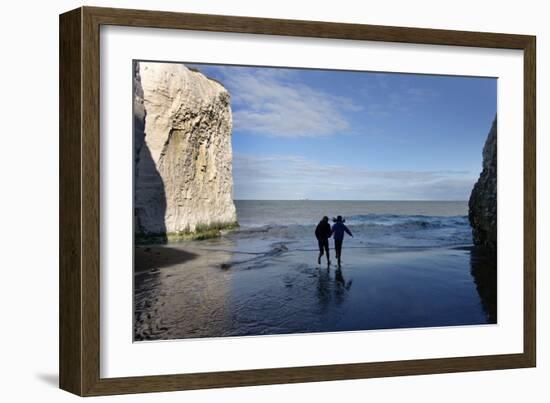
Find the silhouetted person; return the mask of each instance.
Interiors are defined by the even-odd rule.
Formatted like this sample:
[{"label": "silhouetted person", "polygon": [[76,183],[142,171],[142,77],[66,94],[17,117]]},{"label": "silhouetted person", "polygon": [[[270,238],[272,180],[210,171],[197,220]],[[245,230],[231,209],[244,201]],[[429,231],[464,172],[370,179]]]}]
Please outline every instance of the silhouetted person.
[{"label": "silhouetted person", "polygon": [[352,233],[344,223],[346,221],[341,217],[343,216],[339,216],[335,219],[332,220],[336,223],[332,227],[332,233],[334,236],[335,249],[336,257],[338,262],[338,266],[340,266],[342,245],[343,244],[344,232],[353,237]]},{"label": "silhouetted person", "polygon": [[330,226],[328,217],[326,215],[318,224],[315,231],[315,235],[318,241],[319,251],[318,264],[321,264],[321,258],[326,251],[327,263],[330,266],[329,245],[328,240],[332,234],[332,231]]}]

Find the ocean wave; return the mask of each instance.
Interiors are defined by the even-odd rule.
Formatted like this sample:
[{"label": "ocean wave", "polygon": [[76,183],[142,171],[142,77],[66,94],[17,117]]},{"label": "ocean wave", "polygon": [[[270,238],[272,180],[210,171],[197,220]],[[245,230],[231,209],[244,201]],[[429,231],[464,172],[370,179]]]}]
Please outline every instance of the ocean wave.
[{"label": "ocean wave", "polygon": [[415,223],[421,226],[428,226],[436,225],[434,226],[455,225],[469,225],[468,218],[467,216],[438,216],[416,215],[377,214],[366,214],[362,215],[355,215],[348,217],[346,222],[350,224],[355,223],[367,223],[383,225],[388,225],[408,223]]},{"label": "ocean wave", "polygon": [[[472,240],[471,229],[467,216],[431,216],[386,214],[382,215],[372,214],[350,216],[346,219],[346,224],[354,235],[354,239],[367,245],[406,246],[446,246],[471,244]],[[261,225],[250,227],[242,227],[232,235],[235,240],[285,241],[289,241],[300,244],[305,243],[309,244],[314,238],[314,231],[317,223],[308,224],[278,224]]]}]

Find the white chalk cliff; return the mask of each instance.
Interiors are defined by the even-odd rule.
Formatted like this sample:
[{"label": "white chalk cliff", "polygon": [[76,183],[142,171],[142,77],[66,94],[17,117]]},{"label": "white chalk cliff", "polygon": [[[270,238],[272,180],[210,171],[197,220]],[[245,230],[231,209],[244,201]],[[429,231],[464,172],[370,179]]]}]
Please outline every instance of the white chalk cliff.
[{"label": "white chalk cliff", "polygon": [[231,142],[232,118],[229,93],[222,85],[199,72],[193,71],[181,64],[165,63],[134,62],[134,108],[135,194],[134,199],[135,233],[146,235],[190,232],[214,226],[221,227],[236,223],[236,212],[232,196],[232,153]]}]

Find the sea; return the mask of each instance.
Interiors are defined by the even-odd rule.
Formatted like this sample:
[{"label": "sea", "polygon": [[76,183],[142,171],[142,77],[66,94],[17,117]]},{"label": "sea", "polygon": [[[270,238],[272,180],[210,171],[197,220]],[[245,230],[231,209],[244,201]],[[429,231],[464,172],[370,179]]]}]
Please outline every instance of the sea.
[{"label": "sea", "polygon": [[314,229],[323,216],[328,216],[330,221],[340,214],[345,219],[345,223],[354,235],[353,245],[367,247],[386,247],[395,248],[468,246],[472,244],[472,232],[468,218],[468,201],[321,201],[299,200],[285,201],[235,200],[240,230],[231,234],[236,241],[242,238],[285,243],[293,248],[308,248],[315,244]]}]

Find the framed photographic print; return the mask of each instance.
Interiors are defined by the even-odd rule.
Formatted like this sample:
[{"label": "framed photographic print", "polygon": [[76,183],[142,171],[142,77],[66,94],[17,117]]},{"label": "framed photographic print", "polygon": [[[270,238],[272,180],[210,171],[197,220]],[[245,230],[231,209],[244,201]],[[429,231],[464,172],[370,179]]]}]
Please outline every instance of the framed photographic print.
[{"label": "framed photographic print", "polygon": [[531,367],[536,364],[535,285],[535,36],[84,7],[60,15],[60,387],[83,396]]}]

